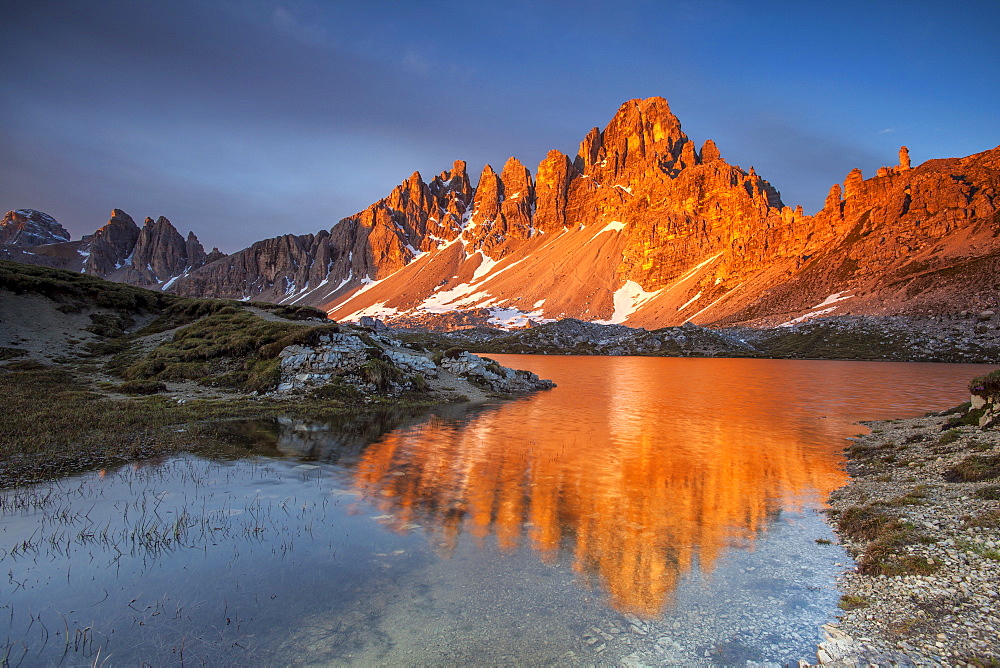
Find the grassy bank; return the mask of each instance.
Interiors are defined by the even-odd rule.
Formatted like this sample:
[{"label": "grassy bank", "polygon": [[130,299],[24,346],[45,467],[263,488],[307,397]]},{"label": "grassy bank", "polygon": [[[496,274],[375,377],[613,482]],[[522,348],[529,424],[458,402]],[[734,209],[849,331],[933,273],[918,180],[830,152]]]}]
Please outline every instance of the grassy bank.
[{"label": "grassy bank", "polygon": [[[182,451],[197,451],[222,447],[212,423],[219,420],[244,419],[271,419],[283,416],[333,421],[362,412],[376,412],[386,407],[415,408],[441,403],[436,397],[416,393],[390,399],[349,400],[325,398],[322,394],[282,398],[244,396],[221,399],[193,399],[182,403],[164,395],[115,398],[99,391],[70,368],[43,365],[29,359],[0,366],[0,385],[7,388],[3,413],[4,429],[0,430],[0,488]],[[242,453],[238,446],[232,446],[234,456]]]}]

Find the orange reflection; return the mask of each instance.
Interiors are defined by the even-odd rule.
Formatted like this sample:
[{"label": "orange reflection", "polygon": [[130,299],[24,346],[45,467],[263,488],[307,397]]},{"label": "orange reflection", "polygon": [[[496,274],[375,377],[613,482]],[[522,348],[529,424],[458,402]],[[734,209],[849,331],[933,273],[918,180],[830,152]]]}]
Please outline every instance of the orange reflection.
[{"label": "orange reflection", "polygon": [[[492,534],[506,551],[525,541],[546,561],[554,560],[561,549],[573,555],[573,566],[584,581],[604,588],[616,610],[654,617],[668,603],[681,575],[695,567],[709,572],[725,547],[749,543],[781,509],[798,507],[804,495],[824,497],[844,481],[839,454],[843,434],[824,434],[791,421],[783,404],[789,397],[750,394],[734,381],[728,391],[714,379],[710,392],[698,392],[696,379],[669,373],[664,359],[648,365],[649,360],[578,363],[564,357],[531,369],[559,382],[559,389],[506,405],[459,425],[441,419],[390,434],[366,449],[356,475],[357,486],[401,527],[415,521],[430,529],[446,554],[464,531],[480,542]],[[612,369],[589,369],[593,365],[612,364]]]}]

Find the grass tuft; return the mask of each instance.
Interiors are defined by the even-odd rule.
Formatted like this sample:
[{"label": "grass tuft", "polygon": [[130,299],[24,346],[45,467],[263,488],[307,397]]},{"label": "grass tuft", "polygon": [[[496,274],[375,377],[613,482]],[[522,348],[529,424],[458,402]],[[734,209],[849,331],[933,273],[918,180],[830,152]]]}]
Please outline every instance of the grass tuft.
[{"label": "grass tuft", "polygon": [[944,479],[950,482],[978,482],[1000,476],[1000,453],[990,455],[970,455],[951,469],[945,472]]},{"label": "grass tuft", "polygon": [[900,576],[909,574],[926,575],[937,571],[940,567],[939,563],[929,561],[923,557],[902,553],[907,546],[931,541],[910,524],[876,506],[850,506],[839,515],[837,527],[842,535],[854,541],[867,543],[861,556],[857,560],[859,573],[870,575]]},{"label": "grass tuft", "polygon": [[390,362],[380,359],[373,358],[366,361],[360,368],[360,375],[367,382],[374,384],[379,390],[384,392],[390,388],[393,383],[397,383],[403,379],[403,374],[401,370]]},{"label": "grass tuft", "polygon": [[870,606],[870,601],[867,597],[860,595],[843,595],[838,603],[838,607],[843,610],[848,611],[864,608]]},{"label": "grass tuft", "polygon": [[150,395],[166,391],[167,389],[164,383],[156,381],[133,380],[127,381],[117,386],[116,390],[124,394],[137,395]]},{"label": "grass tuft", "polygon": [[0,346],[0,361],[12,359],[24,356],[28,353],[20,349]]},{"label": "grass tuft", "polygon": [[957,429],[948,429],[938,440],[938,444],[942,445],[946,445],[954,442],[958,440],[961,436],[961,432]]},{"label": "grass tuft", "polygon": [[989,500],[1000,501],[1000,485],[992,485],[984,487],[978,489],[974,492],[974,496],[981,499]]}]

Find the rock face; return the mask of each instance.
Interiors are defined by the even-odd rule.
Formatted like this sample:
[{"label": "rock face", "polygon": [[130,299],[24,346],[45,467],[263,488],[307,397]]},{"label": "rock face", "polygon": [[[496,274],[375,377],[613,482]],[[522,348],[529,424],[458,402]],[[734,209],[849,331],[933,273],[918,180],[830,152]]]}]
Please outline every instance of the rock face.
[{"label": "rock face", "polygon": [[125,211],[114,209],[107,224],[78,242],[71,242],[69,233],[47,214],[31,210],[9,211],[0,227],[0,257],[26,263],[73,270],[139,286],[163,289],[170,286],[177,278],[208,263],[224,257],[216,248],[208,255],[192,231],[185,240],[164,216],[154,220],[147,218],[141,229]]},{"label": "rock face", "polygon": [[813,216],[784,205],[777,190],[753,170],[729,164],[712,139],[697,149],[664,99],[626,101],[603,130],[594,127],[582,140],[576,157],[551,150],[534,173],[513,157],[498,171],[487,164],[473,187],[463,161],[427,181],[416,172],[383,199],[315,234],[267,239],[229,256],[206,255],[192,235],[185,243],[165,219],[147,223],[141,232],[119,211],[95,236],[85,270],[115,279],[157,286],[188,296],[246,299],[319,306],[341,321],[376,316],[391,325],[523,327],[565,318],[651,328],[685,323],[768,326],[794,324],[829,315],[942,315],[997,307],[1000,267],[1000,148],[962,158],[933,160],[912,168],[907,147],[900,148],[898,165],[881,168],[869,179],[856,169],[831,187],[823,209]]},{"label": "rock face", "polygon": [[698,151],[663,98],[626,101],[604,129],[594,128],[585,136],[574,158],[552,150],[533,174],[514,157],[499,172],[487,164],[473,188],[462,161],[426,183],[417,172],[381,201],[317,234],[270,239],[191,273],[170,288],[182,294],[292,302],[324,307],[338,320],[374,316],[396,325],[520,327],[565,318],[648,327],[698,323],[773,325],[828,315],[949,313],[995,306],[1000,244],[995,237],[1000,188],[999,149],[959,159],[935,160],[911,169],[907,148],[900,149],[899,165],[880,169],[872,179],[855,170],[831,189],[824,208],[813,217],[783,204],[778,191],[754,171],[728,164],[713,141],[707,139]]},{"label": "rock face", "polygon": [[52,217],[42,212],[31,209],[9,210],[0,221],[0,245],[6,245],[27,247],[70,241],[70,234]]}]

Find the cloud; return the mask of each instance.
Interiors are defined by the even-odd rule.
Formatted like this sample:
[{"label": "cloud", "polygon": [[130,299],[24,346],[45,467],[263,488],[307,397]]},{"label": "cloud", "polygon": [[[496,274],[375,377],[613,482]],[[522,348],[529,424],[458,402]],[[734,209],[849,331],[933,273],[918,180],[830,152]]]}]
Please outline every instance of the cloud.
[{"label": "cloud", "polygon": [[271,13],[271,23],[279,31],[297,40],[307,43],[322,44],[326,42],[326,31],[317,23],[309,24],[295,16],[292,10],[282,5],[277,5]]}]

